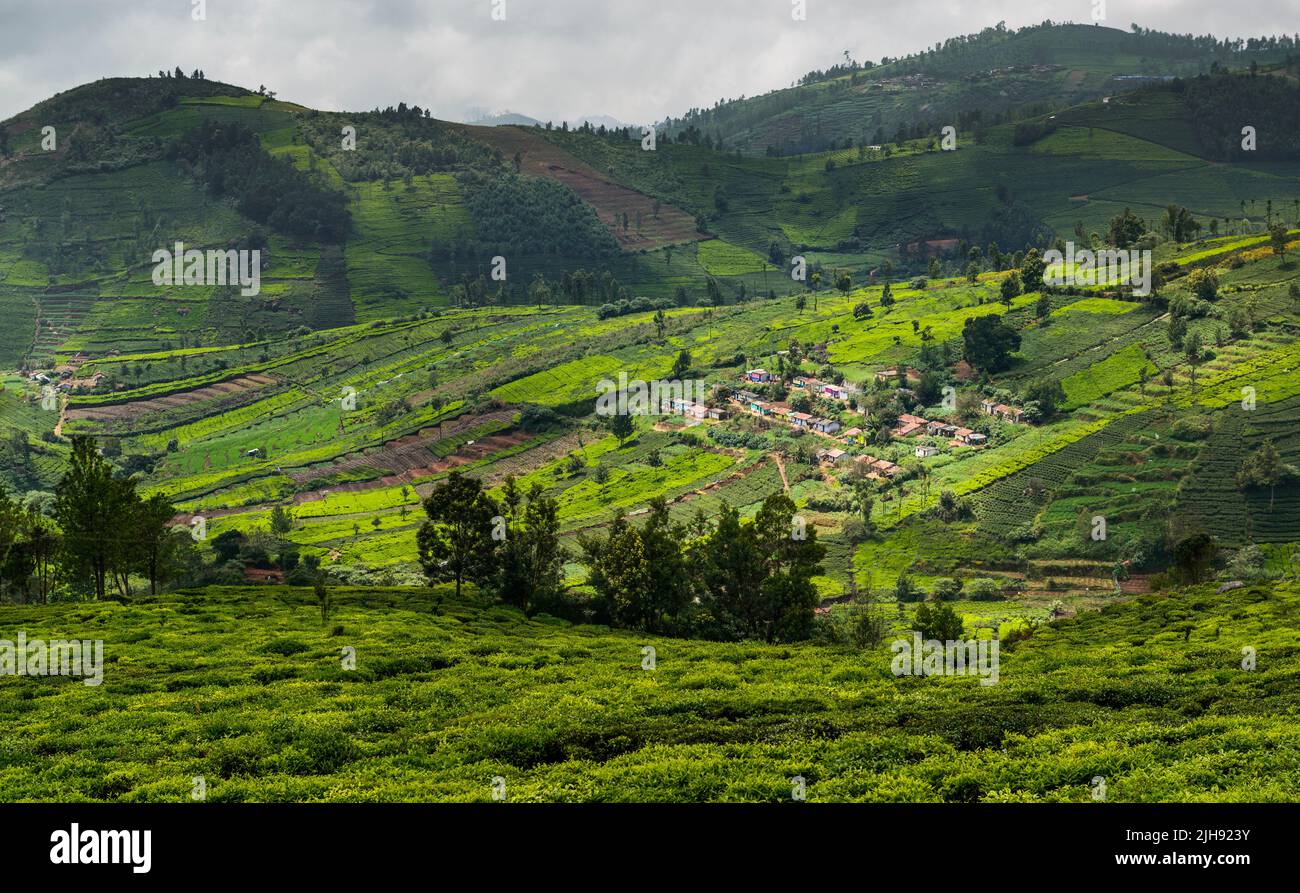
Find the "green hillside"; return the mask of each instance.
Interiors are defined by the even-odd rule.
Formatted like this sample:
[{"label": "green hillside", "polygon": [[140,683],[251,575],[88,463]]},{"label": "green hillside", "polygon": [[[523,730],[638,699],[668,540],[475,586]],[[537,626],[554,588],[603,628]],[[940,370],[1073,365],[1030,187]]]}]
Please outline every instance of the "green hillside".
[{"label": "green hillside", "polygon": [[785,155],[841,149],[936,133],[943,124],[976,131],[1005,121],[1040,114],[1173,77],[1195,77],[1217,66],[1242,68],[1291,60],[1287,38],[1238,43],[1157,32],[1134,25],[1129,32],[1090,24],[1048,23],[1011,30],[1001,23],[975,34],[958,36],[906,57],[862,62],[848,59],[823,71],[811,71],[794,86],[753,97],[727,100],[664,122],[670,133],[749,153]]},{"label": "green hillside", "polygon": [[[892,676],[887,652],[861,653],[836,645],[725,645],[664,639],[524,616],[477,600],[389,589],[340,590],[333,625],[323,628],[309,594],[290,589],[217,589],[120,604],[0,608],[5,628],[20,624],[30,635],[102,637],[108,657],[102,685],[23,679],[8,684],[0,709],[10,730],[0,800],[175,802],[188,799],[195,775],[205,777],[209,801],[491,801],[493,777],[504,777],[510,801],[788,801],[793,775],[805,778],[808,801],[1089,802],[1096,776],[1105,777],[1111,802],[1292,800],[1298,783],[1294,629],[1300,596],[1291,584],[1218,594],[1204,587],[1141,600],[1042,628],[1004,654],[997,686],[966,678],[931,680]],[[1257,649],[1258,670],[1240,669],[1242,647]],[[646,644],[657,651],[654,671],[641,669]],[[355,649],[356,669],[341,669],[343,648]]]},{"label": "green hillside", "polygon": [[[176,799],[203,773],[216,800],[487,799],[492,775],[507,777],[515,800],[778,800],[801,773],[814,800],[1084,800],[1096,774],[1119,800],[1295,800],[1291,664],[1300,538],[1300,93],[1290,37],[1235,43],[1079,26],[1049,26],[956,39],[915,57],[812,73],[802,86],[665,123],[651,152],[633,130],[450,125],[407,103],[363,113],[323,112],[193,74],[104,80],[65,92],[0,125],[0,619],[8,629],[104,638],[112,661],[103,688],[12,679],[0,702],[16,733],[3,753],[0,799]],[[897,679],[888,671],[890,641],[914,628],[940,640],[1000,636],[1003,681]],[[622,382],[691,385],[690,405],[609,415],[596,400]],[[1080,252],[1136,251],[1146,276],[1092,275]],[[874,119],[907,125],[880,142],[840,129]],[[225,254],[254,266],[247,282],[216,275]],[[159,263],[180,242],[207,260]],[[953,148],[938,130],[952,110],[962,111]],[[357,648],[356,671],[335,665],[341,648]],[[1243,647],[1258,650],[1258,669],[1240,670]],[[638,670],[647,643],[661,668]]]},{"label": "green hillside", "polygon": [[[6,157],[0,165],[0,306],[18,322],[0,346],[0,359],[11,367],[47,363],[62,355],[142,352],[231,342],[400,316],[454,304],[614,303],[639,296],[686,305],[730,303],[755,295],[791,294],[790,259],[798,253],[828,279],[842,270],[859,282],[886,265],[897,274],[927,273],[936,254],[942,274],[962,275],[961,243],[1014,251],[1074,232],[1094,233],[1127,207],[1155,227],[1166,204],[1186,205],[1207,231],[1262,232],[1274,214],[1294,214],[1299,199],[1300,147],[1278,139],[1298,91],[1283,77],[1234,78],[1222,74],[1206,85],[1156,84],[1026,121],[958,128],[956,151],[941,151],[938,123],[889,143],[777,159],[750,157],[695,144],[666,129],[655,152],[641,151],[638,133],[448,126],[407,105],[356,115],[317,112],[243,89],[195,78],[110,79],[70,91],[4,123]],[[220,180],[222,160],[198,145],[212,133],[243,133],[269,158],[291,164],[298,173],[278,186],[316,202],[343,197],[330,223],[279,220],[259,213],[259,191]],[[152,250],[178,241],[200,248],[252,245],[263,250],[262,290],[252,299],[194,288],[160,290],[149,283]],[[1254,102],[1264,141],[1258,161],[1244,152],[1222,157],[1235,126],[1215,109]],[[40,147],[46,123],[58,136],[51,152]],[[507,261],[503,279],[493,277],[497,257]],[[355,148],[344,147],[348,127],[358,134]]]}]

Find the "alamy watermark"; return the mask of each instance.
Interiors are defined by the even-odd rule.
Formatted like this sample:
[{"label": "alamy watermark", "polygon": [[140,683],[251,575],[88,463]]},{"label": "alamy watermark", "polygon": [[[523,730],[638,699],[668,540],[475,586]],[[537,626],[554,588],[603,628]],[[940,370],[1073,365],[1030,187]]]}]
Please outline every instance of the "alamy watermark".
[{"label": "alamy watermark", "polygon": [[1000,665],[999,652],[1000,644],[998,639],[942,640],[933,639],[923,640],[920,632],[914,632],[912,639],[896,639],[890,648],[896,654],[891,663],[893,675],[940,676],[980,676],[980,685],[989,686],[998,683]]},{"label": "alamy watermark", "polygon": [[155,265],[152,280],[155,286],[226,285],[241,285],[241,296],[250,297],[260,294],[261,253],[259,249],[246,250],[186,249],[183,242],[174,243],[174,250],[157,249],[151,257]]},{"label": "alamy watermark", "polygon": [[0,676],[64,676],[81,677],[86,686],[99,686],[103,680],[103,640],[59,640],[27,639],[26,631],[19,631],[16,642],[6,639],[0,640]]},{"label": "alamy watermark", "polygon": [[1152,254],[1150,250],[1101,249],[1096,251],[1085,249],[1076,251],[1074,242],[1067,242],[1065,253],[1051,248],[1042,255],[1045,263],[1044,280],[1050,286],[1074,285],[1079,286],[1122,284],[1132,285],[1134,295],[1145,297],[1151,293],[1152,271]]},{"label": "alamy watermark", "polygon": [[80,824],[73,822],[68,830],[56,830],[50,834],[50,860],[52,864],[119,864],[130,865],[134,874],[147,874],[151,868],[151,830],[109,830],[81,829]]}]

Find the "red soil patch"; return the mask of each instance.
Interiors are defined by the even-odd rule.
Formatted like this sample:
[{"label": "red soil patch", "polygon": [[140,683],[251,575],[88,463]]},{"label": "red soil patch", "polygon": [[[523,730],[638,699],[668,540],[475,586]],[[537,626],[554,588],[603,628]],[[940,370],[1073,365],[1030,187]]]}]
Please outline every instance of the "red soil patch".
[{"label": "red soil patch", "polygon": [[[514,409],[504,409],[484,414],[462,416],[439,427],[422,429],[417,433],[391,441],[379,447],[341,457],[328,464],[317,465],[289,472],[289,476],[299,484],[330,475],[368,467],[388,472],[386,479],[395,483],[429,475],[482,457],[487,454],[525,441],[528,437],[521,433],[499,434],[486,437],[459,448],[451,456],[440,459],[431,450],[438,442],[463,435],[484,424],[493,422],[509,424],[514,416]],[[346,484],[330,488],[334,490],[345,490],[356,485]],[[374,485],[373,481],[360,483]]]},{"label": "red soil patch", "polygon": [[[697,230],[693,216],[660,200],[657,216],[655,212],[656,199],[618,183],[605,174],[528,128],[515,126],[485,127],[468,125],[463,128],[471,137],[499,150],[507,160],[520,155],[522,172],[556,180],[571,188],[579,197],[593,208],[624,250],[655,249],[671,244],[702,240],[708,237]],[[639,211],[642,219],[640,233],[634,225]],[[623,213],[631,222],[626,232],[622,225]]]},{"label": "red soil patch", "polygon": [[238,403],[247,394],[278,383],[278,379],[264,374],[252,374],[187,391],[178,392],[164,396],[102,406],[96,405],[70,406],[67,412],[67,419],[82,419],[107,422],[112,421],[134,420],[151,414],[206,401],[229,401],[234,397]]},{"label": "red soil patch", "polygon": [[1120,585],[1121,591],[1125,594],[1145,594],[1151,592],[1151,588],[1149,575],[1133,574],[1126,580],[1120,581]]}]

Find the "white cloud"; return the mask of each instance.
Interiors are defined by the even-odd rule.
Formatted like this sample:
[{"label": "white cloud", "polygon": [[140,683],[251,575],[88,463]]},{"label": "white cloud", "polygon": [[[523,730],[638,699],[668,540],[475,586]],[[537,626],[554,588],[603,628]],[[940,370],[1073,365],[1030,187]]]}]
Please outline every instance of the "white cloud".
[{"label": "white cloud", "polygon": [[[429,108],[439,117],[460,119],[476,108],[507,109],[554,121],[601,113],[631,122],[645,122],[742,95],[756,95],[787,84],[811,69],[833,65],[847,48],[858,60],[900,55],[1005,20],[1011,27],[1051,20],[1091,21],[1092,0],[865,2],[861,0],[807,0],[807,21],[792,21],[790,0],[506,0],[506,22],[491,20],[492,0],[207,0],[207,21],[191,20],[191,0],[63,0],[56,5],[0,0],[0,118],[8,117],[57,92],[103,76],[144,75],[165,68],[204,69],[209,77],[251,87],[264,83],[284,98],[322,109],[363,110],[403,101]],[[1107,24],[1126,29],[1132,20],[1163,30],[1237,36],[1294,31],[1300,1],[1279,0],[1229,5],[1205,0],[1107,0]]]}]

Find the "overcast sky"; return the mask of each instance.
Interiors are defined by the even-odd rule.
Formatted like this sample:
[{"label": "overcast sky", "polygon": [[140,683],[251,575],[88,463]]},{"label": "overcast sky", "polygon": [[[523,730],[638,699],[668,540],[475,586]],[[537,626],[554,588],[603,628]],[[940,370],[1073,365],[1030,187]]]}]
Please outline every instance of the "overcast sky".
[{"label": "overcast sky", "polygon": [[[792,0],[206,0],[206,20],[193,20],[194,0],[0,0],[0,120],[8,117],[59,91],[105,76],[144,75],[165,68],[204,69],[207,77],[254,88],[263,83],[284,99],[328,110],[365,110],[402,101],[430,108],[437,117],[462,121],[481,112],[513,111],[557,121],[604,113],[629,123],[646,123],[724,98],[758,94],[787,84],[809,70],[834,64],[846,49],[858,60],[900,55],[1005,20],[1010,28],[1051,20],[1091,22],[1094,0],[806,0],[806,21],[792,20]],[[1127,29],[1131,23],[1181,33],[1247,36],[1300,31],[1300,0],[1106,0],[1106,25]],[[505,21],[493,20],[493,9],[503,5]]]}]

